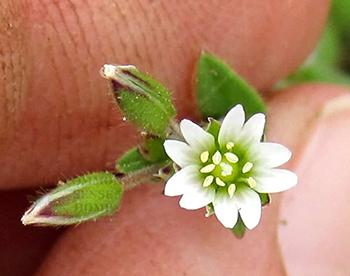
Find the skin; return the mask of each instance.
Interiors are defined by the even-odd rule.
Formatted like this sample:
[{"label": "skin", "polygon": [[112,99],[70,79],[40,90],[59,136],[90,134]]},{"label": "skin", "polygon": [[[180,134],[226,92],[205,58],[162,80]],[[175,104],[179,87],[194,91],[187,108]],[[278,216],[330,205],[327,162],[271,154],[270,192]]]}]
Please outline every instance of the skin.
[{"label": "skin", "polygon": [[[71,177],[88,171],[110,168],[121,152],[136,142],[137,136],[135,130],[124,122],[106,92],[106,83],[96,74],[103,63],[132,63],[154,75],[172,90],[180,117],[196,118],[194,95],[191,89],[192,73],[201,48],[211,51],[224,59],[261,91],[268,91],[272,84],[299,66],[314,46],[325,21],[330,1],[322,0],[316,6],[312,0],[296,1],[271,1],[267,4],[260,1],[209,1],[203,6],[187,0],[186,5],[172,1],[52,1],[48,4],[43,1],[1,1],[0,6],[0,48],[1,52],[0,105],[0,148],[2,153],[0,159],[1,176],[0,189],[33,188],[18,195],[21,200],[39,186],[51,185],[59,179]],[[275,197],[273,206],[265,210],[262,224],[242,241],[237,241],[212,218],[205,221],[201,212],[186,212],[178,207],[175,199],[163,198],[160,187],[141,187],[127,194],[121,212],[114,218],[69,229],[47,258],[40,271],[40,275],[62,275],[69,270],[70,275],[112,273],[119,272],[123,275],[138,275],[146,269],[156,275],[168,273],[168,266],[177,264],[171,272],[177,275],[183,273],[204,275],[213,271],[224,273],[284,275],[276,237],[277,233],[279,198]],[[13,270],[28,274],[40,263],[48,247],[57,237],[45,232],[41,237],[19,242],[15,234],[4,242],[10,248],[21,248],[21,257],[33,255],[31,248],[46,244],[34,254],[38,257],[19,266],[3,261]],[[14,222],[8,229],[7,233],[29,233]],[[4,221],[20,217],[17,212],[12,212]],[[14,206],[17,201],[4,199],[8,206]],[[281,130],[270,134],[280,138]],[[271,113],[271,118],[277,118],[279,113]],[[157,258],[150,258],[150,251]],[[203,240],[207,246],[203,249]]]}]

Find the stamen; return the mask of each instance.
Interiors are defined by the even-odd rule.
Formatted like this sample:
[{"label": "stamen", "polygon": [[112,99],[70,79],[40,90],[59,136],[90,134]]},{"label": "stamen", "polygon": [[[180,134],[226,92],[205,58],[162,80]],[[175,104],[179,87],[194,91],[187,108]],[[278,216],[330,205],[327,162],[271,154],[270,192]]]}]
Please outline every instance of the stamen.
[{"label": "stamen", "polygon": [[200,169],[201,174],[202,173],[208,173],[212,172],[215,168],[215,165],[214,164],[210,164]]},{"label": "stamen", "polygon": [[214,180],[216,180],[216,184],[223,187],[226,185],[225,182],[223,182],[219,177],[215,177],[217,178]]},{"label": "stamen", "polygon": [[221,175],[225,177],[226,176],[227,176],[231,175],[233,170],[232,166],[224,162],[221,162],[220,165],[222,172],[221,170]]},{"label": "stamen", "polygon": [[203,187],[207,187],[211,185],[214,180],[214,176],[210,175],[206,177],[203,182]]},{"label": "stamen", "polygon": [[228,142],[226,145],[226,149],[229,150],[230,150],[234,147],[234,143],[232,142]]},{"label": "stamen", "polygon": [[232,184],[229,185],[228,190],[229,197],[232,198],[234,194],[236,189],[236,185],[232,183]]},{"label": "stamen", "polygon": [[253,167],[253,163],[249,162],[246,162],[242,169],[242,173],[246,173],[250,171]]},{"label": "stamen", "polygon": [[256,182],[254,178],[253,177],[249,177],[247,180],[248,184],[249,184],[250,188],[255,188],[257,183]]},{"label": "stamen", "polygon": [[238,156],[236,154],[229,152],[228,152],[224,154],[227,160],[232,163],[237,163],[239,160]]},{"label": "stamen", "polygon": [[221,162],[222,158],[221,153],[218,151],[216,151],[212,158],[213,163],[216,165],[217,165]]},{"label": "stamen", "polygon": [[202,163],[206,163],[209,159],[209,152],[207,151],[205,151],[201,153],[200,158],[200,159]]}]

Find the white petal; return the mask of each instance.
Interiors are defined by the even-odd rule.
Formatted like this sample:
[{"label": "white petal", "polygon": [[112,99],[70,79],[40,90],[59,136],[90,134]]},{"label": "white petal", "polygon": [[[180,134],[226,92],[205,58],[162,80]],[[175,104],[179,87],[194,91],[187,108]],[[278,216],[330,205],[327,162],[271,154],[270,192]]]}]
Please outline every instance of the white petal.
[{"label": "white petal", "polygon": [[219,132],[218,139],[219,144],[223,147],[229,142],[235,142],[237,139],[244,123],[245,118],[245,114],[242,106],[241,105],[237,105],[234,107],[228,112],[223,121]]},{"label": "white petal", "polygon": [[259,162],[261,162],[263,166],[270,167],[270,168],[277,167],[285,163],[291,158],[292,154],[289,149],[282,145],[275,143],[267,143],[263,142],[265,143],[260,143],[258,147],[259,152],[257,153],[258,155]]},{"label": "white petal", "polygon": [[168,196],[177,196],[196,189],[196,187],[201,185],[201,182],[199,176],[199,167],[194,165],[192,166],[188,166],[182,169],[173,175],[167,182],[165,187],[164,194]]},{"label": "white petal", "polygon": [[252,229],[257,226],[260,220],[261,214],[261,201],[259,196],[256,192],[249,188],[244,187],[237,190],[234,196],[236,200],[240,215],[246,227],[251,230]]},{"label": "white petal", "polygon": [[214,145],[215,141],[213,136],[209,133],[196,124],[190,121],[190,120],[185,119],[180,122],[180,128],[183,135],[187,143],[192,147],[199,151],[205,151],[212,148]]},{"label": "white petal", "polygon": [[179,203],[181,207],[189,210],[193,210],[201,208],[207,205],[213,201],[215,196],[215,190],[210,188],[204,188],[200,188],[195,190],[188,193],[186,192],[182,197]]},{"label": "white petal", "polygon": [[248,142],[259,142],[263,134],[265,123],[265,115],[261,113],[257,113],[252,116],[244,125],[241,132],[239,139],[239,141],[243,143]]},{"label": "white petal", "polygon": [[235,198],[229,198],[229,196],[221,194],[218,193],[215,198],[214,202],[213,202],[216,218],[227,228],[233,228],[235,225],[237,221],[238,217],[238,211],[236,203]]},{"label": "white petal", "polygon": [[284,191],[289,189],[297,184],[297,175],[292,172],[288,170],[282,169],[271,169],[264,175],[257,176],[256,179],[257,184],[256,185],[255,190],[261,193],[274,193]]},{"label": "white petal", "polygon": [[174,140],[166,140],[164,143],[164,147],[167,154],[173,161],[181,167],[184,167],[188,165],[192,165],[197,163],[198,162],[196,154],[186,143],[180,141]]}]

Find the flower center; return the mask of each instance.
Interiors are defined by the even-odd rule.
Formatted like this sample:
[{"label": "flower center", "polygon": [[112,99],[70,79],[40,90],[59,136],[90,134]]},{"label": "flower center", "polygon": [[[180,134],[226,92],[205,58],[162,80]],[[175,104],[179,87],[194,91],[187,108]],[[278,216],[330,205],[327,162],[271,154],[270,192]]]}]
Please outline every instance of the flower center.
[{"label": "flower center", "polygon": [[238,185],[249,185],[252,189],[256,184],[255,179],[251,176],[251,172],[254,166],[254,164],[244,159],[238,152],[234,150],[234,142],[228,142],[224,149],[218,150],[211,154],[209,151],[205,151],[200,154],[200,159],[202,166],[200,172],[203,177],[203,181],[202,184],[205,188],[210,186],[216,189],[225,189],[229,196],[232,198]]}]

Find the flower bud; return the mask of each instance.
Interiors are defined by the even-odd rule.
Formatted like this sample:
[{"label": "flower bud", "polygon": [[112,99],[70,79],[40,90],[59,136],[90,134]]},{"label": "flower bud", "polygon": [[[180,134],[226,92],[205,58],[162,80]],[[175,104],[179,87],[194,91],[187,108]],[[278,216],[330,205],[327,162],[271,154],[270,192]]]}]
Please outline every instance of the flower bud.
[{"label": "flower bud", "polygon": [[165,137],[170,123],[171,119],[175,117],[175,109],[171,100],[170,94],[164,86],[146,74],[139,71],[136,67],[131,65],[119,66],[107,64],[101,68],[101,75],[110,82],[113,93],[118,105],[122,112],[125,119],[129,120],[148,133],[161,137]]},{"label": "flower bud", "polygon": [[86,221],[96,219],[100,217],[113,214],[119,206],[123,193],[123,186],[116,178],[113,174],[105,172],[98,172],[89,174],[75,178],[64,183],[60,181],[58,187],[43,196],[33,203],[31,207],[25,213],[21,220],[24,225],[32,224],[52,226],[76,224]]}]

